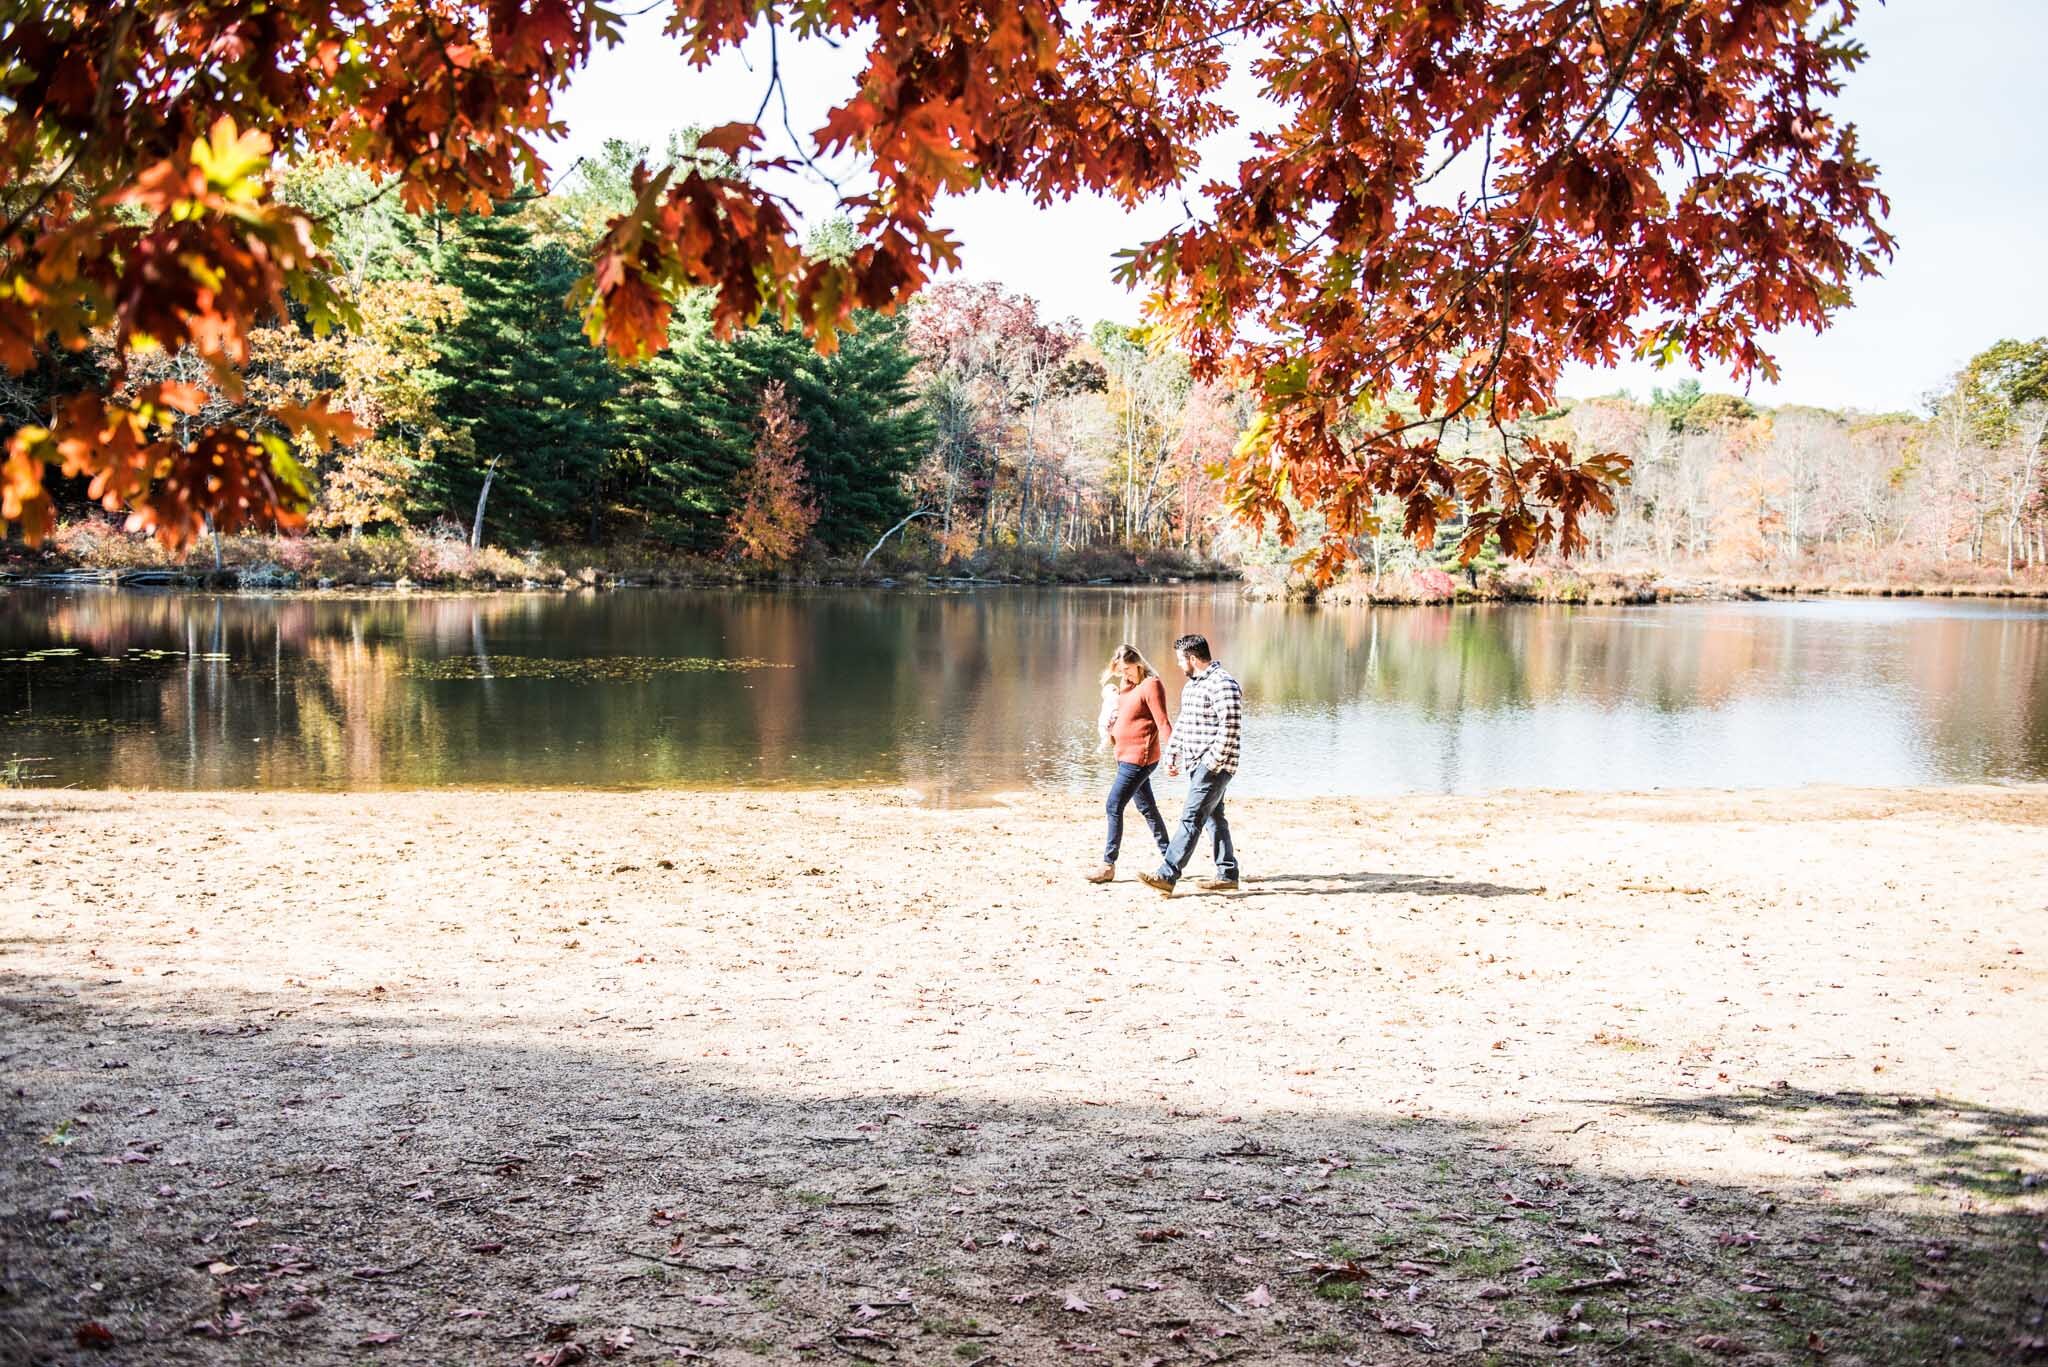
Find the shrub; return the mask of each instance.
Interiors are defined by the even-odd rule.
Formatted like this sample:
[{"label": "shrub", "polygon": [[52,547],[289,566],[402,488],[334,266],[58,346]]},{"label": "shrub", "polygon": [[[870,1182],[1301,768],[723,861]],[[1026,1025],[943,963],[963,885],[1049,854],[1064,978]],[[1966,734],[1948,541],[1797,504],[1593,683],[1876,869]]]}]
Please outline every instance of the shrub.
[{"label": "shrub", "polygon": [[1457,595],[1457,587],[1451,575],[1443,570],[1436,568],[1424,568],[1407,572],[1407,580],[1416,602],[1431,603],[1453,601]]}]

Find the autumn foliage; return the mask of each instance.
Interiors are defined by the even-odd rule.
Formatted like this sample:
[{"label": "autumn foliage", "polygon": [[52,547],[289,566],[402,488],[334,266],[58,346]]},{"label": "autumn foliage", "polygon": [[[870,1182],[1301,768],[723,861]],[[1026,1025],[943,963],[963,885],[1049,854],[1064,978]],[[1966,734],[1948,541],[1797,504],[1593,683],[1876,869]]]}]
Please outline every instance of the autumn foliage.
[{"label": "autumn foliage", "polygon": [[729,554],[763,566],[784,563],[793,558],[817,521],[820,509],[808,489],[800,448],[806,433],[781,382],[775,380],[764,387],[760,400],[754,458],[736,479],[735,504],[727,520]]},{"label": "autumn foliage", "polygon": [[[794,5],[677,0],[668,32],[699,63],[762,29],[865,47],[859,81],[804,145],[771,152],[766,128],[747,120],[710,129],[698,145],[715,156],[635,177],[635,205],[610,223],[578,295],[590,336],[627,359],[663,348],[680,294],[708,290],[726,336],[768,314],[802,325],[827,349],[857,308],[896,309],[960,257],[939,216],[945,196],[1008,186],[1044,202],[1088,189],[1128,202],[1173,190],[1193,197],[1185,225],[1129,253],[1123,277],[1150,288],[1152,319],[1188,352],[1197,378],[1252,387],[1261,411],[1226,468],[1229,506],[1292,535],[1298,508],[1321,510],[1327,571],[1392,496],[1408,533],[1423,540],[1461,503],[1472,546],[1494,537],[1511,554],[1582,545],[1581,517],[1605,509],[1627,462],[1531,435],[1519,421],[1550,407],[1564,367],[1643,354],[1772,375],[1765,337],[1788,325],[1822,326],[1891,250],[1873,170],[1826,104],[1862,54],[1846,33],[1856,0],[1339,0],[928,0],[808,0]],[[536,141],[554,130],[550,102],[618,20],[589,0],[285,0],[263,7],[131,0],[32,7],[0,28],[10,102],[0,116],[0,362],[19,374],[108,332],[120,358],[148,348],[192,348],[230,388],[256,322],[290,307],[314,329],[334,320],[317,221],[269,196],[268,157],[323,151],[369,168],[411,208],[483,208],[542,176]],[[94,495],[176,544],[213,522],[295,521],[306,501],[292,449],[361,434],[324,403],[276,407],[243,426],[194,425],[194,395],[175,385],[130,385],[118,369],[114,393],[81,393],[9,437],[0,512],[35,536],[48,527],[47,466],[91,478]],[[866,172],[839,199],[855,230],[851,250],[813,256],[778,181],[815,157],[850,154]],[[1233,63],[1250,71],[1271,114],[1233,176],[1193,186],[1199,144],[1240,117],[1222,97]],[[1449,424],[1477,421],[1498,441],[1447,446]]]}]

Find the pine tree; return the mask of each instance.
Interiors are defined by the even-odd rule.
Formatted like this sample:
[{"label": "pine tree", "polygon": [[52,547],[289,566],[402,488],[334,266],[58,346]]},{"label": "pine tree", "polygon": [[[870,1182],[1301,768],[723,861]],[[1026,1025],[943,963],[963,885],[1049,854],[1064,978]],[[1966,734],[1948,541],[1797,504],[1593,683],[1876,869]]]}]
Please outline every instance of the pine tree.
[{"label": "pine tree", "polygon": [[769,380],[784,380],[797,415],[813,436],[807,451],[810,485],[821,509],[813,535],[826,549],[843,550],[864,544],[910,509],[902,479],[931,439],[930,418],[916,400],[907,379],[916,361],[904,344],[902,319],[863,312],[855,330],[841,333],[838,350],[826,357],[800,335],[769,324],[749,330],[731,343],[732,372],[725,382],[728,392],[757,393]]},{"label": "pine tree", "polygon": [[618,413],[622,439],[618,500],[640,518],[648,535],[671,546],[708,554],[722,549],[735,479],[750,461],[749,446],[734,434],[744,432],[747,419],[732,371],[730,350],[709,336],[709,297],[691,297],[679,307],[668,350],[628,371]]},{"label": "pine tree", "polygon": [[613,406],[623,378],[602,353],[589,345],[564,301],[581,267],[559,244],[536,245],[514,211],[457,219],[443,249],[442,272],[465,297],[465,315],[443,338],[438,362],[439,406],[444,419],[470,436],[470,450],[441,453],[422,470],[414,495],[418,513],[471,522],[487,472],[492,474],[483,537],[532,540],[582,535],[594,540],[602,531],[606,497],[621,438]]}]

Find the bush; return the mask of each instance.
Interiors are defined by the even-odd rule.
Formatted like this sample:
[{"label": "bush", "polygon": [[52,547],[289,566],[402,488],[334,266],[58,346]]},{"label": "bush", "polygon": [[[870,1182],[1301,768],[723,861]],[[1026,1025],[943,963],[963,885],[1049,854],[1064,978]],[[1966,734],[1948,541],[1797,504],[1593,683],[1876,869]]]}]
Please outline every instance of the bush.
[{"label": "bush", "polygon": [[1440,568],[1424,568],[1408,571],[1406,577],[1414,601],[1426,603],[1449,602],[1457,598],[1457,586],[1451,575]]}]

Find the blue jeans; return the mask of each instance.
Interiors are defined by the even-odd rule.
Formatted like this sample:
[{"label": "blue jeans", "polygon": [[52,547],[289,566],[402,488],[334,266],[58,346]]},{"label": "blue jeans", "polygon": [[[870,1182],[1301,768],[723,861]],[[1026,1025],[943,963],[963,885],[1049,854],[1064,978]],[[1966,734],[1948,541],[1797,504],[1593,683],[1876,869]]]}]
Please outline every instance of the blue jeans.
[{"label": "blue jeans", "polygon": [[1120,762],[1105,803],[1108,822],[1104,864],[1115,865],[1119,855],[1123,831],[1125,805],[1134,799],[1140,814],[1150,828],[1162,855],[1169,846],[1168,834],[1149,781],[1157,763],[1143,765]]},{"label": "blue jeans", "polygon": [[1239,867],[1224,810],[1224,795],[1233,773],[1198,767],[1191,771],[1186,803],[1178,829],[1164,854],[1159,876],[1169,882],[1177,882],[1185,870],[1206,822],[1213,830],[1215,871],[1219,879],[1234,881],[1239,878]]}]

